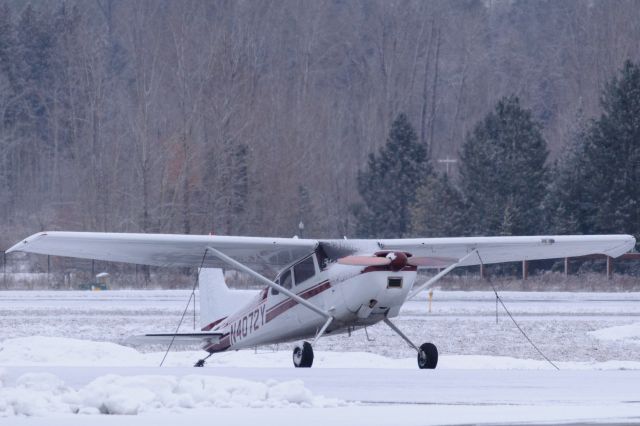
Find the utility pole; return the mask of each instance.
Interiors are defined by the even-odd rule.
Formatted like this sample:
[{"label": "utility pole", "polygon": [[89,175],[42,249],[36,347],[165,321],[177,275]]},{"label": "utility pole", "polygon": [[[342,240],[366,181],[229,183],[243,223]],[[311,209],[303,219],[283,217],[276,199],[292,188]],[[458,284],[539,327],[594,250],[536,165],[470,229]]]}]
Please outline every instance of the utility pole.
[{"label": "utility pole", "polygon": [[446,175],[449,176],[450,168],[450,167],[458,162],[458,160],[456,159],[451,158],[447,155],[444,159],[437,159],[438,163],[445,164],[446,170]]}]

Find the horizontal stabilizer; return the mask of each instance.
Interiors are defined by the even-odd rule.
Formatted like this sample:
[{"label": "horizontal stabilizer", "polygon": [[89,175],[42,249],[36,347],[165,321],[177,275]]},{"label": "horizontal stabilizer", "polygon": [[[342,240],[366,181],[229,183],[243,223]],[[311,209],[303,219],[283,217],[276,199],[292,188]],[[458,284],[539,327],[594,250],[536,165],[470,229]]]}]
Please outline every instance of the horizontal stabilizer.
[{"label": "horizontal stabilizer", "polygon": [[126,343],[135,344],[146,344],[150,345],[157,344],[168,344],[172,342],[173,339],[173,345],[194,345],[206,343],[209,344],[214,344],[218,343],[223,335],[223,333],[181,333],[175,334],[172,333],[168,334],[150,334],[134,336],[128,338]]}]

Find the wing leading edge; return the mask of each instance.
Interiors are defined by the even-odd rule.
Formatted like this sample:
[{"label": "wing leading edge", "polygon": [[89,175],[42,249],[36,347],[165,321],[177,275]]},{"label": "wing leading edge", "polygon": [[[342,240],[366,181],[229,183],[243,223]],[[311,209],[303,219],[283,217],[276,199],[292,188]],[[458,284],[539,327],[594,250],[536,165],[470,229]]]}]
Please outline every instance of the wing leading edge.
[{"label": "wing leading edge", "polygon": [[[469,253],[477,251],[480,256],[470,256],[457,266],[466,266],[483,264],[580,256],[592,254],[602,254],[614,257],[620,256],[634,248],[636,241],[632,235],[521,236],[507,237],[471,237],[449,238],[323,240],[282,238],[188,235],[79,232],[41,232],[33,235],[11,247],[7,252],[18,251],[41,254],[170,267],[200,266],[206,247],[213,247],[247,266],[258,268],[285,266],[309,254],[320,244],[332,260],[351,255],[370,255],[381,250],[402,251],[410,253],[414,256],[440,258],[462,259]],[[213,256],[206,256],[204,267],[219,267],[221,263]]]},{"label": "wing leading edge", "polygon": [[469,253],[476,251],[480,256],[470,256],[457,266],[479,265],[481,261],[486,264],[527,260],[537,260],[580,256],[594,254],[601,254],[617,257],[633,249],[637,240],[631,235],[578,235],[574,236],[524,236],[502,237],[474,237],[406,239],[356,240],[321,240],[320,243],[327,252],[345,255],[350,254],[369,254],[382,250],[410,252],[413,256],[424,257],[462,259]]},{"label": "wing leading edge", "polygon": [[[206,247],[214,247],[246,265],[251,265],[259,268],[284,266],[312,252],[318,244],[317,240],[306,239],[195,235],[117,233],[81,232],[42,232],[33,235],[14,245],[6,252],[19,251],[40,254],[81,258],[167,267],[194,267],[201,266]],[[219,267],[221,263],[213,256],[208,254],[204,263],[204,267]]]}]

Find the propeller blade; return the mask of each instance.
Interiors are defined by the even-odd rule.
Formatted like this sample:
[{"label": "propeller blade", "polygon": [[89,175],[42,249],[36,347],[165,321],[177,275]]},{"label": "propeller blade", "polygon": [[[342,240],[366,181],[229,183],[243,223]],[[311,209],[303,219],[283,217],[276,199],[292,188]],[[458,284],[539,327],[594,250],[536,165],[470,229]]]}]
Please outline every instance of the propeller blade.
[{"label": "propeller blade", "polygon": [[439,257],[423,257],[413,256],[408,258],[408,264],[413,266],[431,268],[442,268],[447,267],[459,261],[455,258]]},{"label": "propeller blade", "polygon": [[390,264],[392,260],[385,257],[369,256],[347,256],[338,259],[337,263],[345,265],[360,266],[385,266]]}]

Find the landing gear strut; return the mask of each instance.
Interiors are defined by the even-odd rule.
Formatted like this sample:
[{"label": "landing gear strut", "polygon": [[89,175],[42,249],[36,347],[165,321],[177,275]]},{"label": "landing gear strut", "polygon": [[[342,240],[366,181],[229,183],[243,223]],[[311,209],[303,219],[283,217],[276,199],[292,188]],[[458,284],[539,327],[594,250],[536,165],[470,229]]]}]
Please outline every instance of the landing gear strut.
[{"label": "landing gear strut", "polygon": [[413,348],[418,352],[418,367],[421,369],[435,369],[438,361],[438,352],[436,346],[431,343],[423,343],[419,348],[386,317],[383,321],[395,332]]},{"label": "landing gear strut", "polygon": [[[293,363],[296,368],[309,368],[312,366],[314,357],[312,346],[309,342],[304,341],[300,344],[298,344],[294,347],[293,354]],[[325,332],[334,319],[330,316],[317,333],[312,343],[315,344]]]},{"label": "landing gear strut", "polygon": [[311,344],[305,341],[301,344],[296,345],[293,351],[293,363],[296,368],[308,368],[312,366],[314,357],[313,350]]}]

